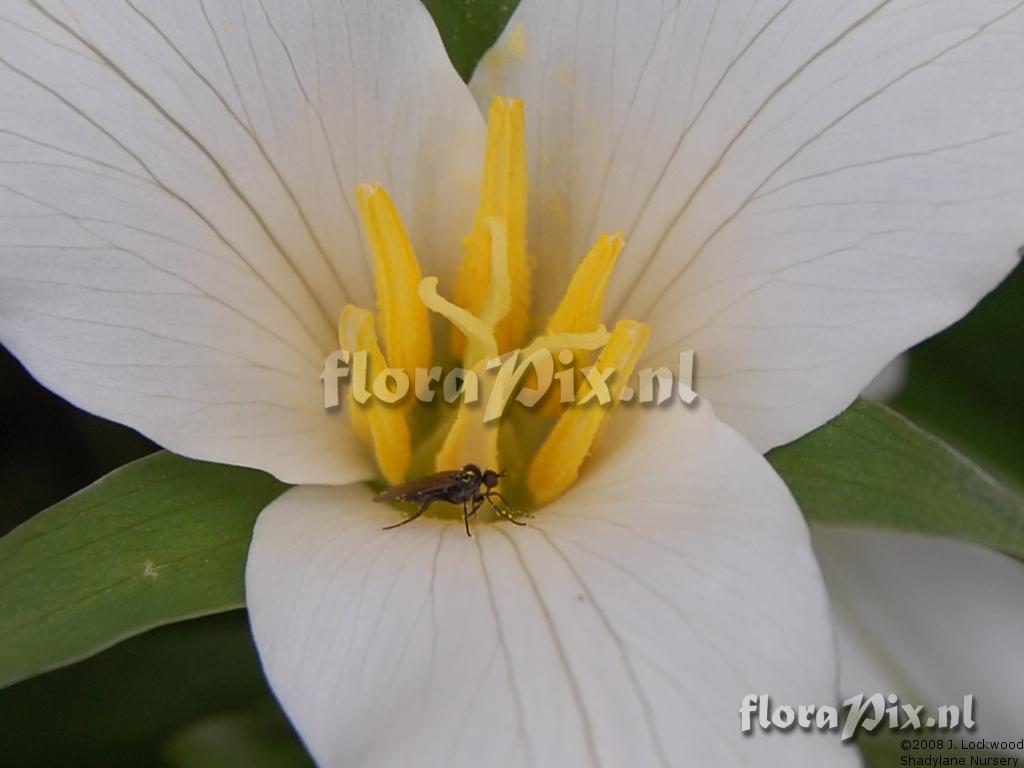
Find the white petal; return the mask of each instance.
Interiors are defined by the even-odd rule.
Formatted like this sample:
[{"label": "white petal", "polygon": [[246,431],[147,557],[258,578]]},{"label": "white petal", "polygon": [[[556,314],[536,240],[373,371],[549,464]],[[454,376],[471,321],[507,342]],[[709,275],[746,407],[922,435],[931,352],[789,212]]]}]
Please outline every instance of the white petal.
[{"label": "white petal", "polygon": [[1015,560],[979,546],[949,540],[892,533],[820,528],[814,530],[814,541],[835,607],[839,628],[840,678],[843,695],[896,692],[904,703],[923,704],[933,709],[939,705],[962,704],[965,694],[975,695],[977,726],[971,738],[1020,739],[1020,713],[1024,707],[1024,674],[1019,661],[1024,642],[1024,566]]},{"label": "white petal", "polygon": [[841,746],[836,735],[740,733],[738,710],[747,693],[770,693],[778,703],[832,703],[836,700],[833,638],[824,592],[803,521],[785,487],[756,452],[704,406],[696,412],[643,413],[627,437],[608,435],[609,450],[574,489],[521,526],[478,524],[469,540],[456,520],[421,519],[390,532],[380,527],[399,518],[395,510],[371,504],[367,488],[294,488],[264,511],[256,526],[247,569],[247,595],[254,635],[271,685],[319,764],[374,766],[618,766],[622,765],[779,766],[856,765],[856,749]]},{"label": "white petal", "polygon": [[340,414],[325,414],[319,377],[326,353],[337,347],[336,321],[345,300],[372,306],[371,270],[354,214],[354,188],[362,180],[386,185],[408,216],[412,237],[429,266],[458,249],[458,234],[469,226],[473,200],[465,182],[480,159],[484,127],[475,103],[452,68],[426,10],[414,0],[313,0],[304,3],[146,2],[64,4],[32,1],[4,3],[0,30],[0,337],[42,382],[83,408],[136,427],[165,446],[190,456],[261,467],[291,482],[341,482],[365,476],[367,469]]},{"label": "white petal", "polygon": [[763,449],[791,440],[838,413],[898,353],[961,317],[1012,268],[1024,237],[1024,186],[1019,169],[1024,168],[1024,5],[1018,0],[768,0],[674,2],[593,0],[523,0],[499,44],[479,69],[472,86],[480,99],[499,92],[526,98],[536,206],[531,211],[531,249],[551,275],[542,305],[550,306],[561,282],[599,230],[623,229],[628,243],[608,298],[612,312],[652,322],[651,360],[671,360],[679,350],[693,349],[698,360],[695,389],[715,402],[718,414]]}]

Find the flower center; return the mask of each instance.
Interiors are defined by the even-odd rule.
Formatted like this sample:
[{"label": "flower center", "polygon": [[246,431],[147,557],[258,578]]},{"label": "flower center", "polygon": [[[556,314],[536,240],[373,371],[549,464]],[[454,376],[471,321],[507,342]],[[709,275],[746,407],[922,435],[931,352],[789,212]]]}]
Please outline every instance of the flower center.
[{"label": "flower center", "polygon": [[[414,397],[401,404],[389,404],[358,395],[349,387],[348,408],[355,431],[372,449],[383,478],[393,484],[426,473],[458,468],[467,463],[508,472],[502,488],[521,509],[537,506],[556,498],[572,485],[646,345],[649,333],[647,325],[631,320],[620,320],[609,333],[601,323],[604,300],[614,267],[625,244],[620,234],[602,234],[578,267],[558,307],[548,319],[542,333],[529,342],[532,267],[527,248],[527,179],[524,111],[521,100],[495,98],[491,104],[480,202],[472,232],[464,240],[465,252],[451,302],[439,293],[437,277],[423,277],[401,218],[385,190],[365,183],[358,188],[359,208],[376,268],[377,313],[350,305],[344,308],[339,319],[339,339],[343,350],[368,353],[355,359],[353,378],[371,381],[387,368],[404,370],[410,381],[418,381],[416,370],[427,371],[435,357],[428,312],[439,314],[451,323],[447,349],[480,385],[479,400],[434,398],[428,403]],[[559,383],[529,408],[512,399],[515,388],[537,384],[535,371],[519,381],[495,372],[495,359],[517,350],[515,358],[504,357],[500,370],[508,371],[545,355],[556,356]],[[598,349],[594,371],[614,371],[606,377],[584,375]],[[496,419],[486,406],[495,401],[509,404]],[[567,403],[558,397],[568,379],[575,400]]]}]

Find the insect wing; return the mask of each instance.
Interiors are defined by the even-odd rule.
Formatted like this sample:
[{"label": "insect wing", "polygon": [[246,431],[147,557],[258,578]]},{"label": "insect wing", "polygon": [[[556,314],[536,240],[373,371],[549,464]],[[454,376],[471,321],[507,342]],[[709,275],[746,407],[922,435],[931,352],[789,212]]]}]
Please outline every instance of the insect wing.
[{"label": "insect wing", "polygon": [[462,470],[449,470],[418,478],[409,481],[389,488],[374,498],[374,502],[401,501],[415,501],[429,494],[441,492],[463,484]]}]

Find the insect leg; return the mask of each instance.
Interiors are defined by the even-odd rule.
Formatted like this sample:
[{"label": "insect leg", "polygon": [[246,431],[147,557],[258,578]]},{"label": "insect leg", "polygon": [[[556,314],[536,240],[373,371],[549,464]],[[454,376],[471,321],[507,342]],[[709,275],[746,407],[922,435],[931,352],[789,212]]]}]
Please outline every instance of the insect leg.
[{"label": "insect leg", "polygon": [[[525,526],[525,523],[514,518],[512,514],[512,506],[498,491],[489,491],[484,497],[500,516],[517,525]],[[492,496],[497,496],[509,509],[504,509],[493,502]]]},{"label": "insect leg", "polygon": [[416,512],[412,515],[397,523],[383,527],[382,530],[390,530],[406,524],[416,519],[424,513],[429,507],[433,501],[431,498],[430,500],[424,501]]},{"label": "insect leg", "polygon": [[468,520],[475,515],[485,499],[481,496],[478,496],[473,499],[472,507],[467,510],[468,501],[463,503],[464,519],[466,527],[467,535],[471,537]]}]

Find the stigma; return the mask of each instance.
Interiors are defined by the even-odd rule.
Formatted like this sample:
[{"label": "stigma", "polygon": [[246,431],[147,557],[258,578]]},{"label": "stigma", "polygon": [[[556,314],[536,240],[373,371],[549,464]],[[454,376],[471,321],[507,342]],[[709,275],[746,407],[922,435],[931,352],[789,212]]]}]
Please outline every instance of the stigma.
[{"label": "stigma", "polygon": [[[609,332],[601,322],[608,285],[625,243],[620,233],[601,234],[577,267],[556,310],[542,322],[530,314],[534,271],[527,240],[528,195],[524,106],[519,99],[496,98],[491,102],[479,202],[473,227],[463,240],[464,251],[451,299],[444,297],[437,277],[423,276],[402,218],[384,188],[364,183],[357,190],[360,214],[375,267],[376,310],[347,305],[339,317],[339,342],[344,350],[367,353],[359,356],[370,378],[387,368],[402,369],[412,379],[417,369],[429,369],[439,349],[477,377],[485,390],[482,399],[508,402],[513,393],[493,390],[511,386],[506,379],[487,374],[504,354],[517,351],[524,360],[541,351],[558,353],[563,372],[581,382],[586,366],[615,371],[607,402],[597,402],[587,385],[579,386],[576,401],[568,403],[546,396],[531,408],[514,407],[492,420],[484,419],[484,409],[465,401],[456,406],[412,400],[396,405],[357,400],[350,389],[346,408],[357,436],[371,449],[382,477],[390,484],[403,483],[411,474],[449,470],[469,464],[506,469],[522,505],[536,507],[552,501],[573,485],[646,346],[650,334],[646,324],[620,319]],[[435,344],[431,331],[430,314],[444,318],[447,337]]]}]

